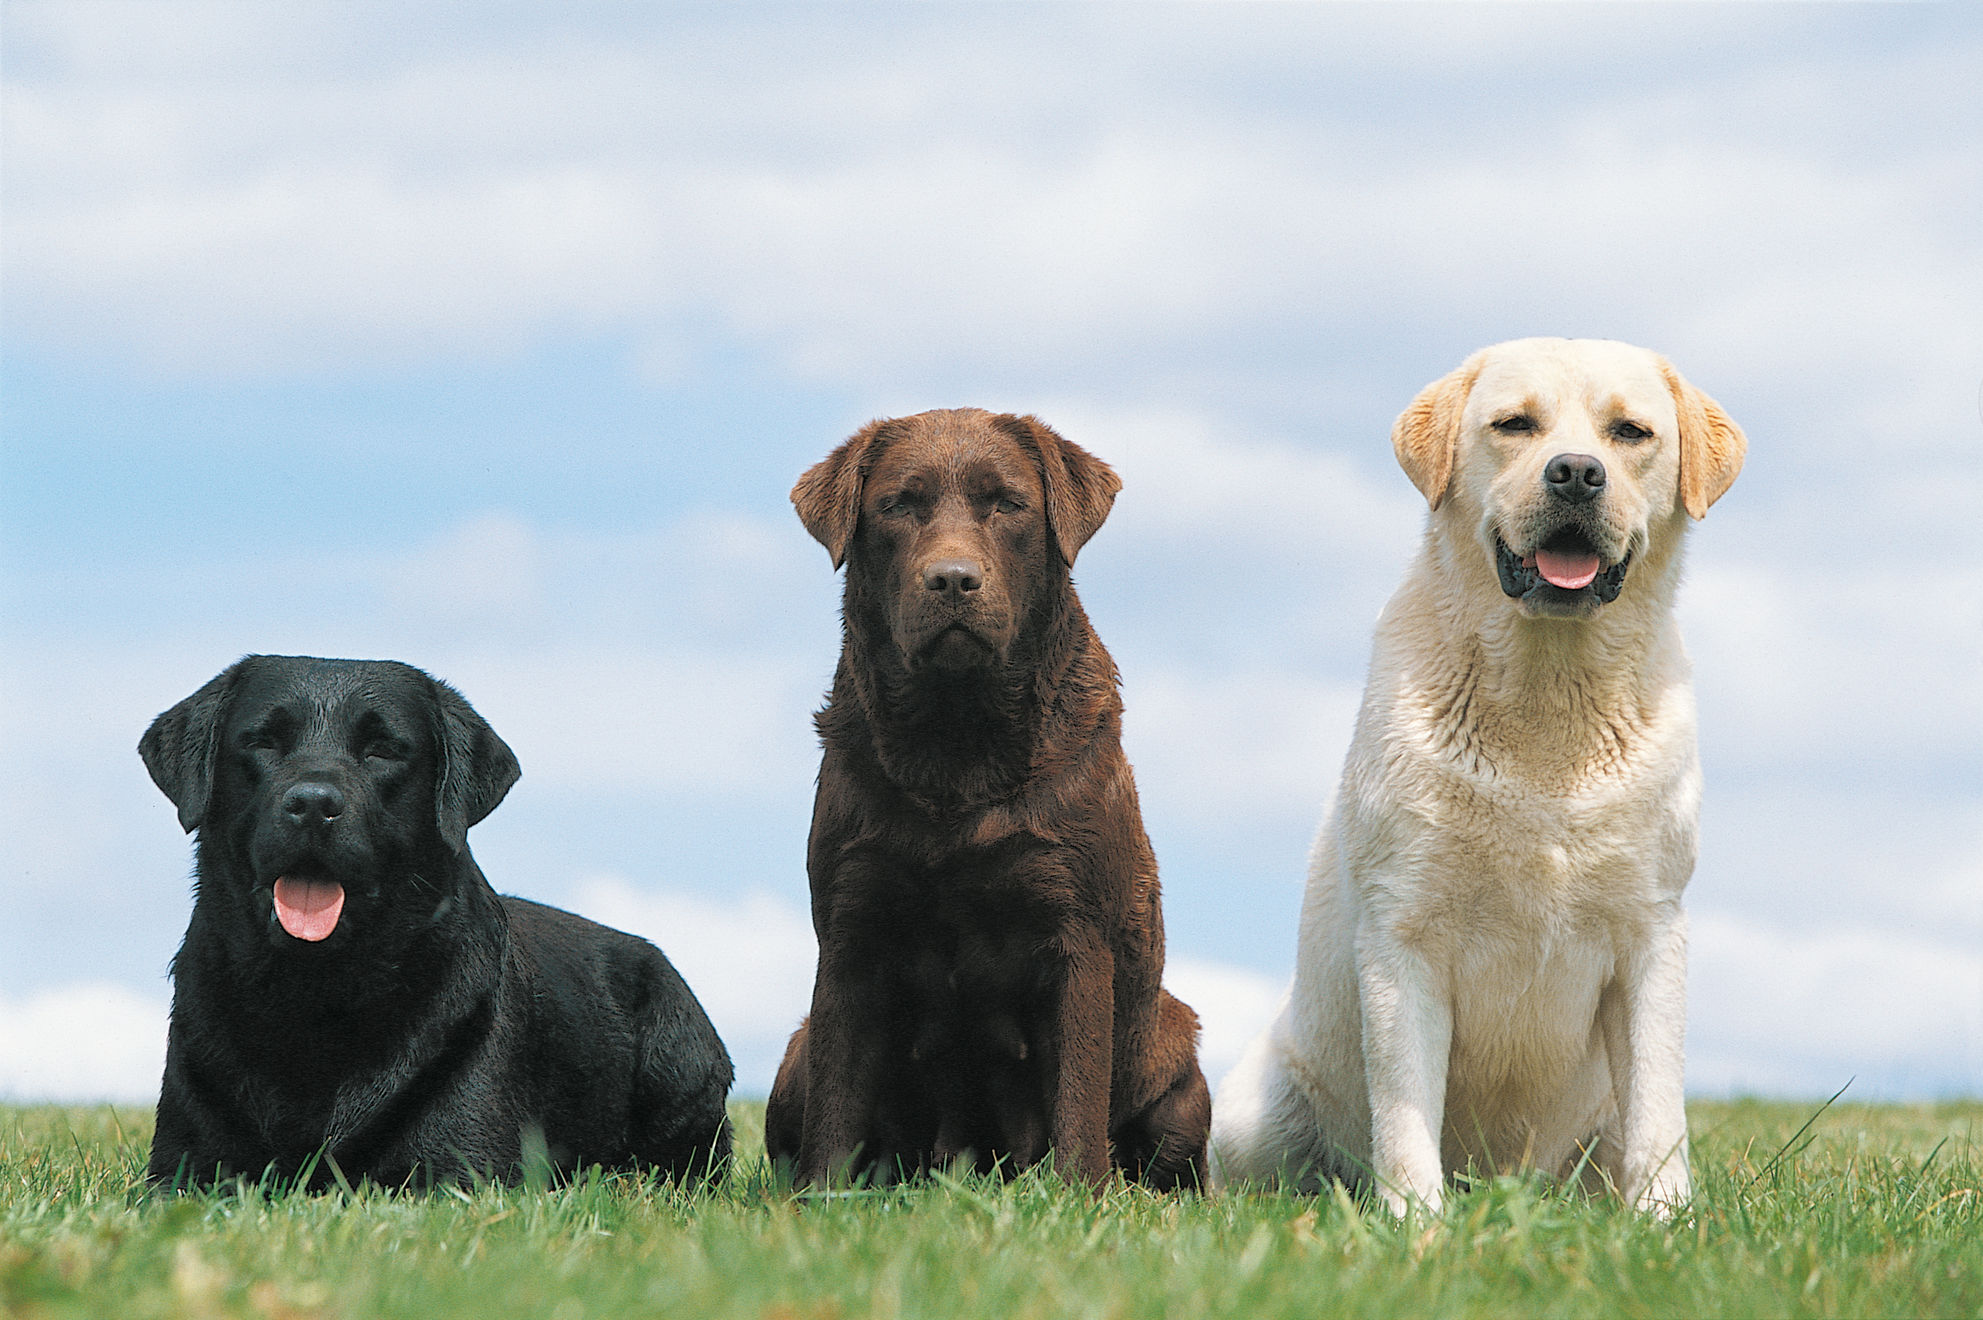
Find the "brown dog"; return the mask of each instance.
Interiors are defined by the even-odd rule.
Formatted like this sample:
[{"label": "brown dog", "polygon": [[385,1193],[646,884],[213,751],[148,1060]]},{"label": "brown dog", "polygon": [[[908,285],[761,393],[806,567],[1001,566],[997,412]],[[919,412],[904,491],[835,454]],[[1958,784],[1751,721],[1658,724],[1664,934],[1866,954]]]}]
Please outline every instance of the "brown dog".
[{"label": "brown dog", "polygon": [[1069,567],[1106,516],[1121,483],[1106,465],[1032,418],[956,409],[870,424],[802,476],[791,496],[805,527],[845,566],[844,645],[829,701],[816,720],[824,748],[807,861],[820,955],[810,1017],[791,1039],[766,1110],[767,1150],[809,1185],[844,1174],[879,1181],[960,1160],[1013,1173],[1052,1151],[1062,1174],[1095,1185],[1114,1163],[1153,1188],[1197,1184],[1209,1125],[1209,1094],[1196,1061],[1196,1015],[1161,988],[1164,942],[1157,873],[1121,744],[1118,675],[1074,595]]}]

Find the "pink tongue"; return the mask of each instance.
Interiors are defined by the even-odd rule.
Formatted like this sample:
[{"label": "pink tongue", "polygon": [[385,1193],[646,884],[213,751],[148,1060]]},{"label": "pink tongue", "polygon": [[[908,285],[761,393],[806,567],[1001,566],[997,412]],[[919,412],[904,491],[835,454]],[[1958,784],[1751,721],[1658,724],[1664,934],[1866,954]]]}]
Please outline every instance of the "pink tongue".
[{"label": "pink tongue", "polygon": [[282,876],[274,883],[273,896],[276,913],[284,930],[297,939],[314,942],[327,938],[336,929],[345,897],[342,887],[336,881]]},{"label": "pink tongue", "polygon": [[1574,590],[1583,588],[1593,581],[1599,570],[1598,556],[1594,552],[1564,553],[1539,548],[1535,554],[1536,567],[1547,581],[1560,588]]}]

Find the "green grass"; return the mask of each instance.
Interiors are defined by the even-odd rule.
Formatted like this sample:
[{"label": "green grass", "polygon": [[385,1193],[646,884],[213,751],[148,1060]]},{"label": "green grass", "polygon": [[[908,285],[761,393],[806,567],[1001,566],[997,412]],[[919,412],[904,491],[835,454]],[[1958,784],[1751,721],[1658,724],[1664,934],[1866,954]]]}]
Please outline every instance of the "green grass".
[{"label": "green grass", "polygon": [[150,1196],[141,1181],[150,1117],[112,1109],[0,1108],[0,1314],[9,1317],[477,1317],[741,1316],[788,1320],[876,1316],[1286,1317],[1655,1316],[1983,1316],[1983,1101],[1912,1107],[1833,1105],[1805,1127],[1817,1105],[1694,1104],[1696,1206],[1670,1225],[1526,1180],[1502,1179],[1456,1196],[1432,1234],[1413,1233],[1342,1197],[1159,1197],[1121,1186],[1095,1198],[1036,1175],[1012,1183],[944,1179],[896,1191],[808,1199],[778,1187],[761,1162],[761,1105],[737,1104],[739,1165],[719,1188],[690,1195],[637,1179],[597,1178],[547,1190],[487,1188],[470,1193]]}]

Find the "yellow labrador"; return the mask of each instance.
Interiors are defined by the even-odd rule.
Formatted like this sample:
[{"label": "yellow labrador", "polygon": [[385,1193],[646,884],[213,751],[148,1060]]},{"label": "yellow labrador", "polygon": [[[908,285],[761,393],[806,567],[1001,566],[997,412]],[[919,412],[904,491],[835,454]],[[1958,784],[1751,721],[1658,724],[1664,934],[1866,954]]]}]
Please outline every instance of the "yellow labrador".
[{"label": "yellow labrador", "polygon": [[1446,1175],[1467,1168],[1529,1167],[1613,1183],[1628,1203],[1666,1214],[1690,1197],[1683,1090],[1686,922],[1680,899],[1695,862],[1699,775],[1689,663],[1672,615],[1685,530],[1733,483],[1746,451],[1742,430],[1658,354],[1613,341],[1528,339],[1487,348],[1420,393],[1393,428],[1397,459],[1431,506],[1421,551],[1378,622],[1367,688],[1335,803],[1313,849],[1293,982],[1278,1017],[1223,1084],[1213,1111],[1214,1182],[1373,1185],[1393,1211],[1440,1206]]}]

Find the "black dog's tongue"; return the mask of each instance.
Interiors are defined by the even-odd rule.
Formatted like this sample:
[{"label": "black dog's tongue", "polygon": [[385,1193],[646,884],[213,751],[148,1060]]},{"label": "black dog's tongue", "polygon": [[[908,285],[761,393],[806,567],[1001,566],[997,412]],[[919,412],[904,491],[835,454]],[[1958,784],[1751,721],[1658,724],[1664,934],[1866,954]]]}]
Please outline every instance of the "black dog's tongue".
[{"label": "black dog's tongue", "polygon": [[286,876],[277,879],[273,887],[273,899],[277,917],[284,930],[294,938],[311,942],[321,941],[333,933],[339,920],[345,896],[342,886],[334,880]]}]

